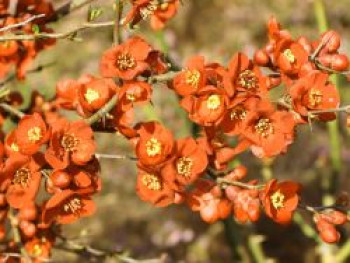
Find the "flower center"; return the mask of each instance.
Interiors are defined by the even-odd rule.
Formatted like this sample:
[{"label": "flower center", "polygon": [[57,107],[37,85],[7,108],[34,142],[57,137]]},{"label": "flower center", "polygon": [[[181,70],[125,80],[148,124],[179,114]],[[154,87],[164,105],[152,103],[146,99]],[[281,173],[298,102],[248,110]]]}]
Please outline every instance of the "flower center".
[{"label": "flower center", "polygon": [[255,128],[256,130],[261,136],[265,138],[267,137],[274,132],[274,128],[270,120],[265,118],[262,118],[256,123]]},{"label": "flower center", "polygon": [[156,138],[152,138],[146,142],[146,151],[148,156],[153,157],[161,153],[162,146],[160,142]]},{"label": "flower center", "polygon": [[285,50],[284,50],[283,54],[287,59],[290,63],[294,63],[296,60],[296,59],[292,51],[290,50],[292,49],[287,49]]},{"label": "flower center", "polygon": [[162,183],[158,176],[157,176],[153,174],[144,174],[142,178],[142,183],[149,189],[154,191],[158,191],[162,189]]},{"label": "flower center", "polygon": [[39,244],[35,244],[34,246],[31,254],[36,257],[41,256],[43,252],[42,248]]},{"label": "flower center", "polygon": [[182,157],[178,159],[176,165],[178,174],[179,174],[185,177],[190,177],[193,165],[193,162],[191,158],[187,157]]},{"label": "flower center", "polygon": [[96,100],[99,99],[100,95],[98,91],[94,90],[95,89],[88,88],[85,94],[84,93],[84,97],[89,104],[90,104]]},{"label": "flower center", "polygon": [[64,204],[63,209],[66,213],[70,213],[77,214],[81,211],[82,207],[82,203],[80,199],[76,197],[71,199],[66,203]]},{"label": "flower center", "polygon": [[237,107],[231,111],[230,115],[230,119],[233,120],[244,120],[246,118],[247,112],[243,107]]},{"label": "flower center", "polygon": [[312,107],[318,106],[322,101],[323,94],[322,93],[320,90],[312,89],[311,90],[309,94],[309,102]]},{"label": "flower center", "polygon": [[28,130],[27,134],[29,141],[34,143],[38,141],[42,138],[42,133],[40,128],[36,126]]},{"label": "flower center", "polygon": [[197,70],[187,70],[185,73],[186,84],[190,85],[194,88],[198,88],[200,77],[200,72]]},{"label": "flower center", "polygon": [[208,109],[213,110],[214,110],[218,109],[221,104],[220,97],[219,95],[213,94],[215,95],[210,95],[207,100],[206,104]]},{"label": "flower center", "polygon": [[65,133],[61,141],[61,144],[65,151],[70,152],[74,151],[79,141],[74,135],[66,134]]},{"label": "flower center", "polygon": [[123,53],[119,55],[117,59],[117,67],[122,71],[130,69],[135,67],[136,65],[135,59],[128,53]]},{"label": "flower center", "polygon": [[14,184],[21,185],[23,187],[27,187],[29,182],[31,178],[31,173],[29,169],[27,168],[20,168],[20,169],[16,171],[14,177],[12,181]]},{"label": "flower center", "polygon": [[169,6],[169,3],[163,3],[160,5],[160,9],[163,11],[167,10]]},{"label": "flower center", "polygon": [[246,70],[239,74],[238,79],[238,83],[241,87],[249,90],[252,89],[256,89],[258,86],[258,79],[255,74],[252,70]]},{"label": "flower center", "polygon": [[10,147],[14,152],[19,152],[19,148],[17,144],[13,143],[12,143]]},{"label": "flower center", "polygon": [[275,209],[279,209],[284,207],[284,201],[285,197],[280,191],[279,189],[278,191],[273,194],[270,198],[272,202],[272,204]]},{"label": "flower center", "polygon": [[146,6],[140,9],[140,14],[143,20],[145,20],[154,13],[157,9],[159,4],[158,0],[151,0]]},{"label": "flower center", "polygon": [[135,97],[134,93],[130,92],[131,93],[126,93],[126,96],[127,100],[128,100],[132,102],[134,102],[136,99],[136,95]]}]

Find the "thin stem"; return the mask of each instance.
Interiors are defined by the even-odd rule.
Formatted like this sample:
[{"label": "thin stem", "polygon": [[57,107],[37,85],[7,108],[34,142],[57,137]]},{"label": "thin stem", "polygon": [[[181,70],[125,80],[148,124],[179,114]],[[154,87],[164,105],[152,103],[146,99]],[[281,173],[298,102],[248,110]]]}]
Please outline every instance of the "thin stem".
[{"label": "thin stem", "polygon": [[19,118],[20,119],[24,117],[25,115],[24,113],[15,108],[8,104],[4,103],[0,103],[0,108],[9,113]]},{"label": "thin stem", "polygon": [[114,26],[115,25],[115,21],[108,21],[106,22],[101,22],[95,23],[87,22],[82,24],[76,28],[68,31],[67,32],[57,33],[47,33],[25,34],[6,34],[2,36],[0,36],[0,42],[4,42],[12,40],[22,40],[33,41],[39,39],[64,39],[66,38],[74,40],[75,35],[79,32],[87,29],[94,28],[98,28]]},{"label": "thin stem", "polygon": [[[338,127],[338,119],[327,123],[330,140],[330,149],[332,168],[333,172],[329,174],[327,178],[324,178],[324,188],[325,194],[323,197],[323,204],[334,203],[334,198],[332,195],[334,191],[336,185],[338,181],[339,173],[341,170],[341,157],[340,152],[341,148],[339,132]],[[320,33],[325,32],[328,28],[328,24],[324,2],[323,0],[314,0],[314,11]],[[337,75],[332,75],[332,81],[337,89],[338,84],[338,80]]]},{"label": "thin stem", "polygon": [[243,183],[238,181],[234,181],[222,178],[217,178],[217,180],[216,180],[219,185],[230,185],[239,187],[252,190],[259,190],[264,188],[266,186],[264,185],[254,185]]},{"label": "thin stem", "polygon": [[173,79],[179,72],[177,71],[169,71],[169,72],[162,74],[149,77],[148,80],[149,83],[161,82],[165,82]]},{"label": "thin stem", "polygon": [[8,213],[8,216],[13,234],[13,238],[15,243],[20,249],[21,254],[22,256],[26,261],[27,262],[32,262],[32,261],[22,243],[19,227],[18,229],[18,219],[15,217],[14,212],[11,208]]},{"label": "thin stem", "polygon": [[105,104],[102,108],[90,117],[85,120],[90,125],[98,121],[113,109],[113,108],[116,104],[118,99],[118,95],[117,94],[113,96],[110,101]]},{"label": "thin stem", "polygon": [[96,158],[101,159],[115,159],[128,160],[137,161],[137,158],[135,157],[125,155],[121,155],[105,154],[97,153],[95,154]]},{"label": "thin stem", "polygon": [[115,27],[113,33],[114,43],[117,44],[121,44],[122,42],[121,26],[121,22],[124,4],[123,5],[123,0],[116,0],[116,6],[115,4],[116,12]]},{"label": "thin stem", "polygon": [[14,24],[13,24],[0,28],[0,32],[4,32],[15,28],[21,27],[35,20],[40,18],[45,17],[45,14],[40,14],[32,16],[25,20],[21,22]]}]

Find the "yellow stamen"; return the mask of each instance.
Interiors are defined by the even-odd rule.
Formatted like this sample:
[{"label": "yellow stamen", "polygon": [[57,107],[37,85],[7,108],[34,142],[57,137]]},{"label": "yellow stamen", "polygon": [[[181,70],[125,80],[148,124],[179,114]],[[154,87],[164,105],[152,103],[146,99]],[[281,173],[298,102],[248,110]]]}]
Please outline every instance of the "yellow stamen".
[{"label": "yellow stamen", "polygon": [[179,158],[176,164],[178,174],[179,174],[185,177],[190,177],[192,171],[193,163],[192,159],[188,157],[182,157],[180,158]]},{"label": "yellow stamen", "polygon": [[156,138],[152,138],[146,142],[146,151],[148,156],[153,157],[161,153],[162,145]]},{"label": "yellow stamen", "polygon": [[27,134],[29,141],[33,142],[34,143],[38,141],[42,138],[42,133],[40,128],[36,126],[28,130]]},{"label": "yellow stamen", "polygon": [[290,50],[292,49],[287,49],[285,50],[284,50],[283,54],[287,59],[290,63],[294,63],[296,60],[296,59],[292,51]]},{"label": "yellow stamen", "polygon": [[93,89],[89,88],[86,90],[86,94],[85,92],[84,97],[88,103],[89,104],[90,104],[96,100],[100,98],[100,96],[99,92]]},{"label": "yellow stamen", "polygon": [[206,104],[208,109],[213,110],[214,110],[218,109],[221,104],[220,96],[215,94],[214,95],[210,95],[207,100],[207,103]]},{"label": "yellow stamen", "polygon": [[158,191],[162,189],[162,183],[158,176],[157,176],[153,174],[144,174],[142,178],[142,182],[147,188],[151,190]]},{"label": "yellow stamen", "polygon": [[281,193],[279,189],[278,191],[274,193],[274,194],[270,196],[270,198],[272,202],[272,204],[275,209],[279,209],[284,207],[284,201],[285,197],[284,194]]}]

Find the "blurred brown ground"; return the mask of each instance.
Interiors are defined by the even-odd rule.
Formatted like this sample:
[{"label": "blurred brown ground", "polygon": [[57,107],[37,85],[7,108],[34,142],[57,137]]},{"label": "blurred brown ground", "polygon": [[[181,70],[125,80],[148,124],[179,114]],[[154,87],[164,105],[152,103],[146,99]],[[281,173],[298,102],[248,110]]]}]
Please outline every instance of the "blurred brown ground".
[{"label": "blurred brown ground", "polygon": [[[98,247],[119,248],[128,249],[135,258],[150,258],[167,252],[171,262],[205,263],[233,262],[231,250],[225,237],[224,224],[220,222],[210,225],[203,223],[197,214],[192,213],[186,206],[176,206],[164,209],[158,209],[140,201],[134,191],[136,174],[134,164],[127,161],[116,161],[102,160],[103,192],[96,197],[98,208],[96,215],[65,228],[66,235],[72,237],[79,235],[85,235],[84,241]],[[235,51],[242,50],[250,54],[266,41],[266,22],[271,15],[275,15],[285,28],[289,29],[294,36],[304,35],[316,39],[318,32],[314,16],[312,1],[298,0],[183,0],[184,4],[180,9],[178,15],[164,32],[166,42],[175,61],[180,64],[193,54],[204,54],[208,60],[226,62]],[[82,34],[83,42],[60,41],[54,48],[41,54],[37,60],[38,64],[55,61],[55,66],[40,73],[28,77],[26,88],[36,89],[49,97],[53,94],[55,83],[62,77],[77,77],[84,73],[98,74],[98,64],[101,53],[111,45],[112,31],[107,30],[91,30]],[[288,154],[277,159],[272,166],[274,177],[281,179],[289,178],[305,184],[304,198],[311,204],[320,204],[320,178],[330,171],[328,136],[324,125],[315,125],[312,133],[306,126],[298,131],[298,139],[290,148]],[[304,236],[297,225],[293,224],[288,227],[281,227],[262,217],[258,224],[237,226],[234,234],[239,241],[244,253],[249,254],[248,239],[257,234],[266,236],[263,245],[266,256],[278,262],[319,262],[316,245],[314,241]],[[154,98],[155,111],[166,126],[173,130],[178,137],[188,135],[181,111],[177,109],[176,99],[172,92],[165,87],[155,87]],[[339,32],[343,37],[343,49],[350,55],[350,17],[349,11],[350,0],[326,0],[328,16],[331,27]],[[98,153],[120,154],[130,153],[130,148],[125,139],[116,135],[97,135],[99,143]],[[348,131],[342,126],[342,151],[344,170],[340,177],[339,191],[349,189],[350,181],[348,176],[350,159]],[[87,12],[86,8],[65,18],[53,27],[58,31],[64,31],[83,21]],[[250,177],[261,178],[262,166],[260,161],[247,153],[242,158],[242,163],[248,165]],[[143,25],[141,29],[143,35],[158,48],[162,47],[159,36]],[[86,262],[71,255],[55,252],[54,262]],[[111,18],[111,0],[99,0],[92,5],[105,6],[105,11],[100,20],[107,20]],[[350,102],[349,85],[342,78],[341,89],[344,104]],[[141,111],[137,118],[148,118]],[[58,7],[63,1],[54,1]],[[306,220],[310,220],[306,214]]]}]

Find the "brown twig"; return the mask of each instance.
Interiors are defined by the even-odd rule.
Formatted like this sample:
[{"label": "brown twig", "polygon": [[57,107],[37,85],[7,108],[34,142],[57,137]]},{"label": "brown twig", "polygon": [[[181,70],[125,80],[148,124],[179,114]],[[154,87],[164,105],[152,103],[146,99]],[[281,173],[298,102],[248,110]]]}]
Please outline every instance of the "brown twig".
[{"label": "brown twig", "polygon": [[128,160],[137,161],[137,158],[132,156],[122,155],[106,154],[96,153],[95,155],[97,159],[113,159]]},{"label": "brown twig", "polygon": [[62,236],[57,236],[62,240],[62,244],[54,246],[56,248],[83,256],[88,255],[96,258],[105,259],[109,257],[113,257],[118,258],[119,262],[128,263],[158,263],[165,262],[166,257],[162,256],[160,258],[154,259],[140,260],[134,259],[126,255],[121,251],[108,250],[104,249],[98,249],[93,247],[89,245],[84,245],[68,239]]},{"label": "brown twig", "polygon": [[47,33],[25,34],[6,34],[2,36],[0,36],[0,42],[4,42],[12,40],[21,40],[32,41],[40,39],[74,39],[75,35],[81,31],[88,29],[94,28],[98,28],[114,26],[115,22],[116,21],[108,21],[104,22],[95,22],[97,23],[87,22],[82,24],[76,28],[74,29],[68,30],[67,32],[57,33]]},{"label": "brown twig", "polygon": [[13,210],[11,208],[8,213],[8,218],[10,222],[11,227],[13,234],[13,238],[16,245],[20,248],[21,256],[27,260],[26,262],[32,262],[32,261],[22,243],[20,232],[18,226],[18,221],[14,214]]},{"label": "brown twig", "polygon": [[94,123],[98,121],[113,109],[113,108],[116,104],[118,99],[118,94],[114,95],[110,101],[105,104],[102,108],[90,117],[85,120],[88,124],[92,125]]},{"label": "brown twig", "polygon": [[39,15],[34,15],[23,21],[15,24],[13,24],[0,28],[0,32],[4,32],[15,28],[21,27],[35,20],[40,18],[45,17],[45,14],[37,14]]},{"label": "brown twig", "polygon": [[218,184],[222,186],[229,185],[235,186],[247,189],[254,190],[259,190],[264,188],[266,186],[264,185],[257,185],[247,184],[242,182],[230,180],[223,178],[217,178],[216,181]]},{"label": "brown twig", "polygon": [[20,119],[24,117],[25,115],[24,113],[17,109],[6,103],[0,103],[0,108],[7,112],[8,113],[13,115],[19,118]]}]

